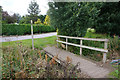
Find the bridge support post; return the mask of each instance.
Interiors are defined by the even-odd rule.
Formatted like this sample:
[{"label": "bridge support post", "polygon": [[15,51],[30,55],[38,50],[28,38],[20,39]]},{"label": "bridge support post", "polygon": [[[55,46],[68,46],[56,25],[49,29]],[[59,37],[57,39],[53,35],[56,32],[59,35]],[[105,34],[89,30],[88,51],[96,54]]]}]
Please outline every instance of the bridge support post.
[{"label": "bridge support post", "polygon": [[[103,53],[103,63],[107,62],[106,61],[106,53]],[[104,49],[107,49],[107,42],[105,41],[104,45]]]},{"label": "bridge support post", "polygon": [[67,51],[67,46],[68,38],[66,38],[66,49]]},{"label": "bridge support post", "polygon": [[58,34],[57,36],[57,49],[58,47]]},{"label": "bridge support post", "polygon": [[[80,55],[82,55],[82,48],[80,46]],[[80,40],[80,45],[82,45],[82,40]]]}]

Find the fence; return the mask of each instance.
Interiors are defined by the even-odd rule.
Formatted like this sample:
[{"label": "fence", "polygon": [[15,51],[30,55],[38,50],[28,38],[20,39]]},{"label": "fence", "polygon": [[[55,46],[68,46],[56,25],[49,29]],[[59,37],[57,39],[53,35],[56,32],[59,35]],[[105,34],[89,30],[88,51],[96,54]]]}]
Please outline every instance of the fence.
[{"label": "fence", "polygon": [[[103,61],[105,64],[106,60],[106,53],[108,52],[107,47],[108,41],[110,40],[106,39],[102,39],[88,38],[77,37],[73,37],[67,36],[57,35],[57,40],[55,41],[60,42],[66,44],[66,49],[66,51],[68,47],[67,46],[68,45],[77,46],[75,47],[80,47],[80,55],[82,55],[82,48],[86,48],[89,49],[103,52]],[[83,45],[82,44],[82,40],[86,40],[95,41],[103,41],[104,43],[104,49],[92,47],[87,46]],[[68,38],[71,39],[79,39],[80,41],[80,45],[72,43],[68,43]],[[61,37],[66,38],[66,42],[58,40],[58,37]],[[57,44],[58,46],[58,43]]]}]

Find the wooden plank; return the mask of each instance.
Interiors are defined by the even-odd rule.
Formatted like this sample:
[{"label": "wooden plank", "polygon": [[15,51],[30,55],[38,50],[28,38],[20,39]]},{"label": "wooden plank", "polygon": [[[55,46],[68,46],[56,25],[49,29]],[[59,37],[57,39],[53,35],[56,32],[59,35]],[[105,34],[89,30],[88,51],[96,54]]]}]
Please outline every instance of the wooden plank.
[{"label": "wooden plank", "polygon": [[104,52],[108,52],[108,50],[98,48],[85,46],[84,45],[80,45],[72,43],[67,43],[63,41],[57,40],[55,41],[60,42],[66,44],[75,46],[85,48],[98,51]]},{"label": "wooden plank", "polygon": [[100,39],[90,38],[86,38],[78,37],[74,37],[66,36],[58,35],[58,37],[68,38],[75,39],[87,40],[96,41],[104,41],[108,42],[110,40],[106,39]]}]

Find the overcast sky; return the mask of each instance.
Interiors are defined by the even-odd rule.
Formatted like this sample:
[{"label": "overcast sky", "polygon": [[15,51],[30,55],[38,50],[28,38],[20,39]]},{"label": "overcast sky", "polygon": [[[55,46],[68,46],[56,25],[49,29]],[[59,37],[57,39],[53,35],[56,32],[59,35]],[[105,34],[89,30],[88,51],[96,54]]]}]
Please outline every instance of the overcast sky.
[{"label": "overcast sky", "polygon": [[[14,13],[20,13],[18,14],[23,15],[28,14],[27,10],[31,1],[32,0],[0,0],[0,5],[1,5],[3,10],[8,12],[8,13],[12,15]],[[34,0],[37,1],[38,5],[39,3],[39,8],[41,11],[41,13],[39,14],[45,15],[48,9],[49,9],[48,4],[48,0]]]}]

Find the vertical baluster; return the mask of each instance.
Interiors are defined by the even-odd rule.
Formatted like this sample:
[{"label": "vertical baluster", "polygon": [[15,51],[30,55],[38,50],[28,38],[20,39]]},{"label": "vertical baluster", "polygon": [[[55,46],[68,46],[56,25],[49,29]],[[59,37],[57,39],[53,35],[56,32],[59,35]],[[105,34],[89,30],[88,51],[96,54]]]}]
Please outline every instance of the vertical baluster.
[{"label": "vertical baluster", "polygon": [[[80,47],[80,55],[82,55],[82,47]],[[80,45],[82,45],[82,40],[80,40]]]},{"label": "vertical baluster", "polygon": [[67,51],[67,46],[68,38],[66,38],[66,49]]},{"label": "vertical baluster", "polygon": [[[103,53],[103,63],[107,62],[106,61],[106,53]],[[104,49],[107,49],[107,42],[105,41],[104,45]]]}]

